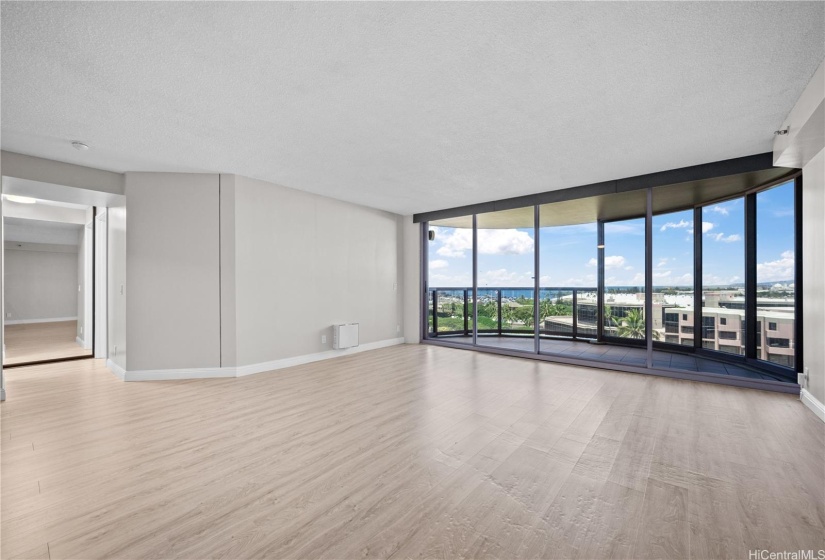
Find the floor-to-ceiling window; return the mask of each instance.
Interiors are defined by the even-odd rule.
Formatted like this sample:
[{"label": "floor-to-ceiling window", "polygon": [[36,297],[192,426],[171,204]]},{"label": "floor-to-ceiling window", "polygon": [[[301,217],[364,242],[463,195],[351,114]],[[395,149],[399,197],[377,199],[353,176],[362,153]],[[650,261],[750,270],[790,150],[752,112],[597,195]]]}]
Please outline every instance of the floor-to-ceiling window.
[{"label": "floor-to-ceiling window", "polygon": [[700,332],[695,334],[700,337],[702,348],[715,351],[739,355],[745,354],[745,239],[744,198],[738,198],[702,207],[702,304]]},{"label": "floor-to-ceiling window", "polygon": [[646,341],[645,326],[646,319],[645,314],[645,218],[628,219],[604,223],[604,336],[611,337]]},{"label": "floor-to-ceiling window", "polygon": [[427,284],[428,334],[434,337],[449,337],[452,341],[468,343],[472,341],[473,318],[472,307],[473,261],[473,234],[472,215],[452,219],[433,221],[428,224],[427,239]]},{"label": "floor-to-ceiling window", "polygon": [[597,297],[598,275],[597,223],[570,211],[570,204],[551,204],[539,206],[539,245],[540,251],[539,268],[539,303],[540,353],[579,357],[588,350],[594,349],[587,341],[597,337]]},{"label": "floor-to-ceiling window", "polygon": [[756,347],[756,358],[786,367],[793,367],[795,363],[795,188],[793,180],[756,194],[756,308],[757,312]]},{"label": "floor-to-ceiling window", "polygon": [[443,342],[549,356],[578,363],[582,360],[607,362],[632,368],[657,368],[786,382],[795,380],[797,333],[795,287],[798,224],[795,219],[794,179],[765,190],[747,190],[723,177],[688,189],[682,184],[603,194],[428,222],[423,235],[427,246],[426,299],[428,314],[427,338]]},{"label": "floor-to-ceiling window", "polygon": [[689,210],[659,214],[653,217],[653,273],[653,298],[654,324],[653,328],[655,340],[663,343],[690,347],[694,347],[694,240],[694,210]]},{"label": "floor-to-ceiling window", "polygon": [[477,215],[477,226],[478,338],[478,345],[500,347],[530,351],[534,351],[534,302],[535,262],[534,207],[486,213]]}]

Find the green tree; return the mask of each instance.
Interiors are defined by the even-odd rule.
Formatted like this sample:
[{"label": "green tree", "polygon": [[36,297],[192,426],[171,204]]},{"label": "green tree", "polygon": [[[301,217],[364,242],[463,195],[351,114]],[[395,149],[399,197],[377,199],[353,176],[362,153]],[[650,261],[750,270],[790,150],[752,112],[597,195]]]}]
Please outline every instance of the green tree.
[{"label": "green tree", "polygon": [[[616,318],[611,316],[611,319],[617,327],[617,335],[621,337],[639,339],[644,339],[646,334],[646,324],[641,309],[632,309],[626,313],[625,317],[621,319]],[[657,331],[652,331],[652,336],[656,341],[661,337]]]},{"label": "green tree", "polygon": [[554,315],[554,305],[550,299],[542,299],[539,304],[539,320],[541,321],[545,318]]},{"label": "green tree", "polygon": [[533,315],[533,305],[524,305],[513,310],[513,314],[514,318],[522,322],[526,328],[531,328],[533,325],[534,318]]}]

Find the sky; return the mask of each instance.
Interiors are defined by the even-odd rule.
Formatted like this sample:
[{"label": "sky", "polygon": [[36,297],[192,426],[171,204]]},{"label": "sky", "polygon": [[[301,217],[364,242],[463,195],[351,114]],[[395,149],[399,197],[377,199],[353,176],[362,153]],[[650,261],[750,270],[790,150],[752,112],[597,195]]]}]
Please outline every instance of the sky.
[{"label": "sky", "polygon": [[[792,282],[794,265],[794,188],[792,181],[757,194],[757,282]],[[596,287],[597,241],[596,223],[569,226],[540,228],[540,287]],[[702,214],[703,248],[703,285],[707,287],[737,284],[744,282],[744,198],[704,207]],[[533,229],[478,229],[479,287],[533,287],[535,242]],[[693,286],[693,211],[688,211],[653,216],[653,273],[655,286]],[[605,224],[605,286],[644,286],[644,218]],[[435,231],[435,241],[428,242],[429,256],[429,286],[434,287],[472,287],[472,230],[440,227],[431,224],[430,229]]]}]

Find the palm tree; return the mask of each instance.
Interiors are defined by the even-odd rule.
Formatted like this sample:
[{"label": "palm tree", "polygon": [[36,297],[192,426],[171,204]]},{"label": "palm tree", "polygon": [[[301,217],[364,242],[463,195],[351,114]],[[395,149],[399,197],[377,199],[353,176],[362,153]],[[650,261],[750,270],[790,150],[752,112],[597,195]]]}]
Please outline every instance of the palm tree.
[{"label": "palm tree", "polygon": [[501,308],[502,328],[506,323],[510,327],[515,317],[514,308],[510,306],[508,302],[502,302]]},{"label": "palm tree", "polygon": [[542,321],[547,317],[554,315],[554,305],[550,299],[541,299],[539,306],[539,320]]},{"label": "palm tree", "polygon": [[603,312],[603,327],[607,327],[612,324],[618,325],[618,321],[614,316],[612,312],[612,308],[609,306],[605,306]]},{"label": "palm tree", "polygon": [[[644,339],[646,335],[646,325],[641,309],[632,309],[626,313],[625,317],[621,319],[617,319],[611,315],[611,319],[617,327],[617,335],[621,337],[639,339]],[[657,340],[661,337],[657,331],[652,331],[652,338]]]}]

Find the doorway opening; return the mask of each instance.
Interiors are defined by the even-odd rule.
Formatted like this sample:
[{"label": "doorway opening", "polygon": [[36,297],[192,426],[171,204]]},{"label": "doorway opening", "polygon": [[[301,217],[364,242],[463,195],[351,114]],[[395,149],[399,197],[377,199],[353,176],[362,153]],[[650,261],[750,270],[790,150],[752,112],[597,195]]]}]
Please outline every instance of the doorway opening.
[{"label": "doorway opening", "polygon": [[[105,357],[105,339],[95,327],[101,316],[105,317],[105,260],[100,262],[101,256],[105,256],[105,210],[94,206],[36,197],[6,194],[3,199],[3,257],[4,261],[3,368],[10,368],[69,360]],[[103,314],[95,313],[103,301]]]}]

